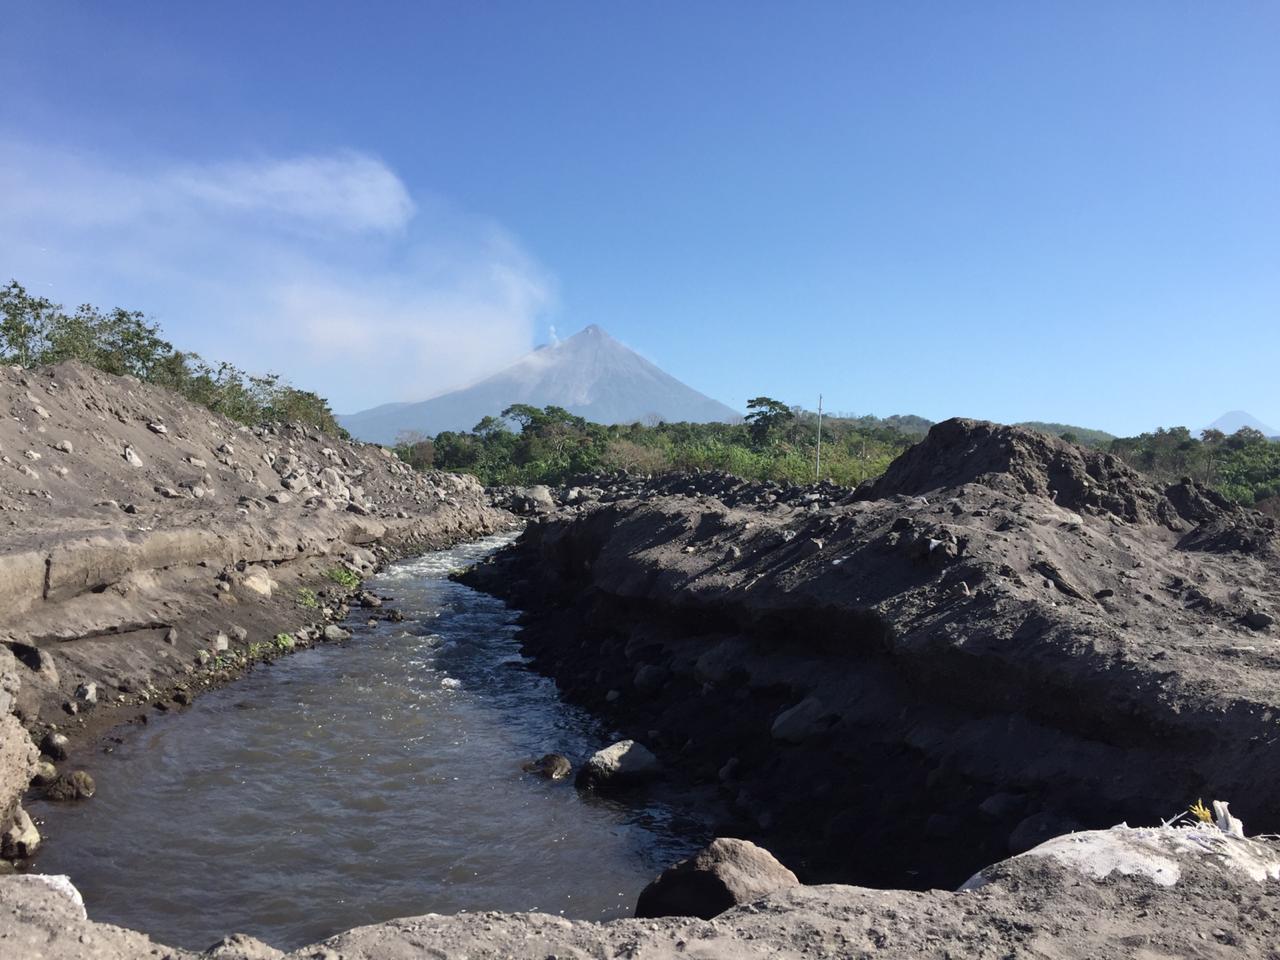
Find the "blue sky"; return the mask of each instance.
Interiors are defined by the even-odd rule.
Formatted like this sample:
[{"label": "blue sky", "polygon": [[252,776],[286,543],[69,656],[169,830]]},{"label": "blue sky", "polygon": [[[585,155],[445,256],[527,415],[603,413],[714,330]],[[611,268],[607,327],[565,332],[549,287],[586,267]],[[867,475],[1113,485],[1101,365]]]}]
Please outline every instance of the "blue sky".
[{"label": "blue sky", "polygon": [[482,375],[549,337],[596,323],[690,384],[737,407],[758,393],[843,411],[1066,421],[1128,433],[1176,422],[1198,427],[1236,407],[1280,427],[1280,5],[1272,3],[324,3],[1,2],[8,39],[0,86],[0,271],[57,300],[137,307],[154,315],[176,343],[322,391],[344,412],[395,399],[418,399]]}]

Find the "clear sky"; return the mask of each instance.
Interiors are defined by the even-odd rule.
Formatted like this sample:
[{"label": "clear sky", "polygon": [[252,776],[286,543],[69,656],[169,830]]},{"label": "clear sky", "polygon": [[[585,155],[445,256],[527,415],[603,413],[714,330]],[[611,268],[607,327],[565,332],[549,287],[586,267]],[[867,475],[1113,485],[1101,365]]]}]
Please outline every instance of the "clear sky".
[{"label": "clear sky", "polygon": [[732,2],[203,3],[0,0],[0,273],[56,300],[128,306],[152,313],[176,343],[257,370],[271,368],[330,397],[340,412],[432,394],[491,371],[536,344],[595,322],[687,383],[739,408],[757,393],[842,411],[1065,421],[1127,433],[1178,422],[1197,428],[1235,407],[1280,427],[1280,5],[1273,2]]}]

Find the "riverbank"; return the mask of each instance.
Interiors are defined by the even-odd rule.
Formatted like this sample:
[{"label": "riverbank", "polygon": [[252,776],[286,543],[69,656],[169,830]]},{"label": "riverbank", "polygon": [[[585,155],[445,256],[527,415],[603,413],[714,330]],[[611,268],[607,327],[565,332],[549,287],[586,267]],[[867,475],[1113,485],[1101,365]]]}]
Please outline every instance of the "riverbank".
[{"label": "riverbank", "polygon": [[3,368],[0,379],[0,501],[0,826],[9,858],[23,859],[37,840],[17,804],[36,768],[36,747],[52,733],[70,739],[46,749],[47,758],[70,770],[60,755],[89,743],[111,726],[186,704],[203,690],[226,682],[253,662],[345,633],[334,623],[346,617],[357,582],[392,558],[490,534],[514,524],[512,516],[494,508],[473,477],[415,473],[382,448],[328,438],[299,426],[281,425],[250,429],[187,402],[171,392],[69,362],[49,369]]},{"label": "riverbank", "polygon": [[[593,923],[534,913],[475,913],[450,916],[428,915],[361,927],[288,953],[288,960],[385,960],[390,957],[444,956],[477,958],[642,957],[657,960],[692,956],[715,960],[746,957],[825,958],[873,956],[890,960],[963,957],[981,960],[1028,956],[1048,960],[1194,957],[1269,960],[1280,932],[1277,890],[1280,886],[1280,849],[1274,841],[1250,841],[1227,836],[1211,825],[1181,829],[1135,830],[1121,828],[1064,838],[983,870],[961,891],[912,892],[831,885],[790,887],[705,921],[687,917]],[[283,960],[285,953],[251,937],[229,936],[202,953],[163,946],[136,932],[88,920],[70,885],[34,877],[0,878],[0,949],[8,955],[56,960],[131,960],[162,955],[177,960]]]},{"label": "riverbank", "polygon": [[1201,798],[1228,798],[1257,831],[1280,830],[1280,757],[1272,747],[1280,733],[1280,660],[1273,625],[1280,610],[1280,562],[1275,521],[1232,506],[1190,481],[1158,489],[1114,459],[1026,430],[949,420],[897,461],[883,478],[857,491],[770,487],[716,475],[610,482],[579,490],[574,503],[531,524],[514,548],[464,577],[526,611],[522,640],[538,669],[555,678],[563,693],[654,750],[675,777],[715,786],[738,814],[738,834],[767,848],[806,880],[914,888],[955,887],[977,868],[1069,830],[1160,821]]}]

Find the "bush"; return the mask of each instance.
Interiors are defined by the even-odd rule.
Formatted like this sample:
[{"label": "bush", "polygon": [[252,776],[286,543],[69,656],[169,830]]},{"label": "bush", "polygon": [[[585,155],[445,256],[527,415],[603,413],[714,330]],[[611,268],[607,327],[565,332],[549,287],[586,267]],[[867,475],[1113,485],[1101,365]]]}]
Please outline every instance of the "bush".
[{"label": "bush", "polygon": [[31,295],[14,279],[0,290],[0,361],[32,366],[77,360],[114,375],[130,375],[146,382],[174,389],[188,399],[239,422],[252,425],[272,421],[300,422],[335,436],[346,436],[325,400],[314,393],[291,387],[274,374],[250,375],[225,362],[212,366],[195,354],[176,350],[140,312],[117,308],[106,312],[87,304],[68,314],[61,305]]}]

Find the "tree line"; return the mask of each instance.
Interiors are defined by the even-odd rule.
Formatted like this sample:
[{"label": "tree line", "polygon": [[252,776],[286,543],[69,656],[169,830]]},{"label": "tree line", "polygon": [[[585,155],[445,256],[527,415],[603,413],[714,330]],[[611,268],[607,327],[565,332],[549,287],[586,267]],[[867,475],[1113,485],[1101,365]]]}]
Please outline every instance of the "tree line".
[{"label": "tree line", "polygon": [[[399,455],[415,467],[470,472],[489,485],[544,483],[555,484],[584,473],[620,470],[643,474],[696,470],[721,470],[752,480],[804,483],[815,480],[817,416],[764,396],[748,401],[748,414],[742,423],[670,423],[603,425],[591,422],[560,407],[517,404],[484,419],[468,432],[446,431],[433,436],[404,432],[395,447]],[[911,417],[893,425],[873,417],[822,419],[822,478],[851,486],[882,473],[892,459],[921,437],[929,424]]]},{"label": "tree line", "polygon": [[[584,473],[619,470],[643,474],[699,469],[723,470],[746,479],[806,483],[816,479],[817,414],[765,397],[751,399],[743,423],[672,423],[600,425],[555,406],[512,405],[499,415],[486,417],[469,432],[445,431],[433,437],[411,432],[400,435],[396,452],[414,467],[473,473],[488,485],[558,483]],[[1162,429],[1126,439],[1063,424],[1026,424],[1116,455],[1158,482],[1169,483],[1190,475],[1238,503],[1277,512],[1280,504],[1280,444],[1247,427],[1229,436],[1215,430],[1205,430],[1198,439],[1185,427]],[[822,419],[821,477],[850,487],[881,474],[893,459],[925,434],[931,422],[916,417],[835,416]]]},{"label": "tree line", "polygon": [[46,298],[33,296],[14,279],[0,289],[0,361],[26,367],[78,360],[111,374],[133,376],[144,382],[171,388],[190,400],[237,421],[253,425],[269,421],[301,422],[337,436],[346,436],[325,400],[316,394],[293,387],[274,374],[250,374],[228,363],[209,363],[193,352],[178,350],[162,336],[160,328],[140,312],[116,308],[107,311],[86,303],[70,311]]}]

